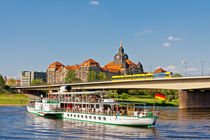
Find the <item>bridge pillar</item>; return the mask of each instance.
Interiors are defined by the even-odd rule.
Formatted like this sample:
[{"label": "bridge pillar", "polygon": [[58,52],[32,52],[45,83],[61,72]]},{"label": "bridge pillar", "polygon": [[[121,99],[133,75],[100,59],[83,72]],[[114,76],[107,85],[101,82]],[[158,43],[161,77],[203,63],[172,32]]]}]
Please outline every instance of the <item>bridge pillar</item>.
[{"label": "bridge pillar", "polygon": [[179,109],[197,109],[206,108],[210,108],[210,91],[195,90],[189,91],[180,90],[179,93]]}]

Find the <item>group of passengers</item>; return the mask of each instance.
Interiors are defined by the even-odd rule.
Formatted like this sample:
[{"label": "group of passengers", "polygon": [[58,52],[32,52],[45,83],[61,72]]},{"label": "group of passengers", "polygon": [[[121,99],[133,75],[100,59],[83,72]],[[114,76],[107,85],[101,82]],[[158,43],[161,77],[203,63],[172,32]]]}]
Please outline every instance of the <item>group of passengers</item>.
[{"label": "group of passengers", "polygon": [[85,102],[92,103],[101,102],[101,100],[102,100],[104,96],[97,95],[93,95],[81,96],[83,95],[75,96],[70,96],[66,95],[62,96],[54,95],[49,95],[48,100],[52,101],[56,101],[71,102]]},{"label": "group of passengers", "polygon": [[128,115],[133,115],[133,112],[135,111],[140,112],[143,110],[139,109],[135,110],[131,111],[125,106],[114,105],[110,106],[112,105],[104,105],[102,106],[104,107],[100,108],[96,106],[96,107],[89,105],[90,106],[86,105],[85,106],[80,104],[66,104],[65,106],[64,104],[65,111],[70,112],[87,113],[93,114],[110,115],[122,116],[123,114],[123,116]]}]

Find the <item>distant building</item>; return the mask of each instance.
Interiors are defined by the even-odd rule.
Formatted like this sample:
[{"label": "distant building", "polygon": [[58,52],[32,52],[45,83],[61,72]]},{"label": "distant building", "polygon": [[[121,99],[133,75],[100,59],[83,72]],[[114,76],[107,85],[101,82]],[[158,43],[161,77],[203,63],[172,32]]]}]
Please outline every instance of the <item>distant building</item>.
[{"label": "distant building", "polygon": [[153,73],[165,73],[167,71],[161,68],[157,68]]},{"label": "distant building", "polygon": [[21,80],[14,80],[16,81],[16,85],[14,86],[19,86],[17,87],[21,86]]},{"label": "distant building", "polygon": [[121,41],[120,46],[120,47],[117,54],[114,56],[114,60],[103,67],[101,67],[99,63],[96,61],[92,59],[89,59],[85,61],[80,65],[78,65],[66,66],[59,62],[55,62],[50,65],[47,70],[47,84],[58,84],[65,83],[65,78],[67,73],[71,70],[75,70],[76,76],[78,78],[83,81],[87,81],[88,73],[92,70],[98,73],[101,72],[105,72],[108,77],[111,77],[112,75],[131,74],[139,74],[144,73],[143,67],[141,63],[140,62],[137,64],[134,63],[128,59],[128,55],[124,53],[124,49]]},{"label": "distant building", "polygon": [[46,72],[37,72],[23,71],[21,74],[21,86],[29,86],[31,82],[35,79],[43,79],[44,82],[46,82]]},{"label": "distant building", "polygon": [[47,70],[47,84],[58,84],[65,83],[65,78],[67,73],[71,70],[75,70],[76,76],[78,78],[83,81],[87,81],[87,77],[89,72],[92,70],[96,71],[98,72],[103,71],[100,66],[99,63],[92,59],[89,59],[85,61],[80,65],[65,66],[59,62],[55,62],[50,65]]},{"label": "distant building", "polygon": [[[7,79],[6,75],[4,78],[4,80],[6,85],[11,86],[21,86],[21,80],[19,80],[11,78]],[[14,81],[13,85],[9,85],[9,83],[11,79],[14,80]]]},{"label": "distant building", "polygon": [[117,72],[121,74],[140,74],[144,73],[143,67],[141,63],[140,62],[137,64],[134,63],[128,59],[128,55],[124,53],[124,49],[122,45],[122,41],[120,44],[120,47],[117,54],[114,57],[114,61],[113,61],[109,63],[103,67],[102,68],[103,70],[111,72],[115,72],[115,73]]}]

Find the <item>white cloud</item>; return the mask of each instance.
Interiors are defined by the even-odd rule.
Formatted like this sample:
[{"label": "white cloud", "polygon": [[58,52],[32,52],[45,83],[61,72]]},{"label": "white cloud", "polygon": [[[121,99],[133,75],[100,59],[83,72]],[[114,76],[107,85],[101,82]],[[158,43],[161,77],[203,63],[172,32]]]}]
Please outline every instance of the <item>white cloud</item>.
[{"label": "white cloud", "polygon": [[166,42],[162,45],[165,47],[170,47],[172,45],[168,42]]},{"label": "white cloud", "polygon": [[89,2],[89,5],[99,5],[99,1],[93,1],[93,0]]},{"label": "white cloud", "polygon": [[178,72],[177,67],[173,65],[168,65],[170,66],[165,67],[166,70],[172,72]]},{"label": "white cloud", "polygon": [[168,40],[173,41],[181,40],[181,38],[179,37],[170,36],[169,35]]},{"label": "white cloud", "polygon": [[143,31],[136,33],[135,36],[139,36],[143,35],[147,33],[152,33],[152,30],[143,30]]},{"label": "white cloud", "polygon": [[195,68],[188,68],[185,70],[183,71],[190,72],[195,72],[199,70]]},{"label": "white cloud", "polygon": [[183,65],[189,64],[188,63],[188,62],[184,60],[181,60],[180,64]]}]

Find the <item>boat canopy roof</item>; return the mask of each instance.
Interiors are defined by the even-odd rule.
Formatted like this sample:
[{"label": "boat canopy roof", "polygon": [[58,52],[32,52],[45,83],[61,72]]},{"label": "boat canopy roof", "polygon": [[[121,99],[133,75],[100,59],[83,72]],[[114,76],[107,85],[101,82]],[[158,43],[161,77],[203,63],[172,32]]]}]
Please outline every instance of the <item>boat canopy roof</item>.
[{"label": "boat canopy roof", "polygon": [[132,104],[146,106],[146,103],[136,102],[100,102],[92,103],[88,102],[90,103],[86,102],[62,102],[60,103],[74,104],[103,104],[116,105],[123,105]]},{"label": "boat canopy roof", "polygon": [[54,95],[69,95],[67,94],[76,95],[87,95],[102,94],[116,94],[118,93],[114,93],[106,91],[87,91],[83,92],[59,92],[49,93],[47,94]]}]

